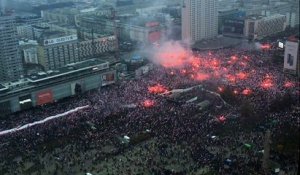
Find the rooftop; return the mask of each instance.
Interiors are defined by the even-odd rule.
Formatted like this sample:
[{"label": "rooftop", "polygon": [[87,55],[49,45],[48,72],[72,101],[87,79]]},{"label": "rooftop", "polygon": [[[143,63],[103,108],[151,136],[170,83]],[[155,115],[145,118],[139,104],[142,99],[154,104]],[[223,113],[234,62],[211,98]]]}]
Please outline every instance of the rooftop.
[{"label": "rooftop", "polygon": [[48,39],[60,37],[66,36],[67,35],[63,32],[59,31],[46,31],[45,33],[44,31],[42,35],[44,39]]},{"label": "rooftop", "polygon": [[88,60],[76,63],[69,64],[61,68],[56,70],[52,70],[45,72],[41,72],[29,75],[27,78],[28,78],[30,82],[37,82],[50,79],[59,77],[72,74],[74,73],[78,73],[78,72],[90,69],[90,70],[95,71],[99,70],[108,69],[109,67],[109,63],[98,59],[90,59],[92,60]]},{"label": "rooftop", "polygon": [[252,15],[246,16],[246,19],[258,20],[262,19],[266,20],[271,19],[273,19],[277,17],[285,17],[285,15],[277,14],[276,14],[269,16],[259,15],[256,14]]},{"label": "rooftop", "polygon": [[6,89],[7,87],[1,84],[0,85],[0,91]]}]

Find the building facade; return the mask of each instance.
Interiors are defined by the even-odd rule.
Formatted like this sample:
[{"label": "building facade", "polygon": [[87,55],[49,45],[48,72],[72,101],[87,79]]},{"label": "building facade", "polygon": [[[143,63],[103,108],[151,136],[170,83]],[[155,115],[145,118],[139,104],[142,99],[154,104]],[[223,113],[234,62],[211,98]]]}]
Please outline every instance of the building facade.
[{"label": "building facade", "polygon": [[117,41],[115,36],[106,36],[108,37],[103,37],[99,38],[84,40],[79,42],[79,57],[83,59],[85,59],[97,56],[106,52],[111,52],[116,50],[116,43]]},{"label": "building facade", "polygon": [[34,74],[29,76],[24,79],[9,85],[0,85],[0,117],[10,113],[25,110],[34,107],[56,102],[61,99],[81,93],[109,85],[115,83],[117,80],[117,72],[113,67],[109,67],[109,63],[98,60],[90,60],[88,61],[64,67],[56,71]]},{"label": "building facade", "polygon": [[25,64],[38,64],[38,45],[37,41],[33,40],[28,40],[26,41],[20,41],[19,44],[20,49],[22,57],[23,60]]},{"label": "building facade", "polygon": [[55,70],[68,64],[73,63],[80,61],[79,58],[78,49],[78,42],[77,35],[71,35],[55,36],[55,34],[53,38],[52,36],[40,40],[40,45],[38,49],[38,54],[39,62],[45,69],[46,70]]},{"label": "building facade", "polygon": [[19,79],[23,74],[23,64],[18,50],[18,46],[17,33],[15,25],[15,18],[11,16],[0,16],[0,82],[13,81]]},{"label": "building facade", "polygon": [[284,31],[286,27],[286,17],[283,15],[276,14],[278,15],[266,16],[262,16],[254,15],[250,16],[246,19],[245,20],[245,27],[244,34],[246,38],[253,39],[261,39],[267,36],[280,32]]},{"label": "building facade", "polygon": [[217,0],[184,0],[182,6],[182,39],[183,41],[187,41],[193,43],[197,41],[205,39],[209,39],[217,36],[218,32],[218,7]]}]

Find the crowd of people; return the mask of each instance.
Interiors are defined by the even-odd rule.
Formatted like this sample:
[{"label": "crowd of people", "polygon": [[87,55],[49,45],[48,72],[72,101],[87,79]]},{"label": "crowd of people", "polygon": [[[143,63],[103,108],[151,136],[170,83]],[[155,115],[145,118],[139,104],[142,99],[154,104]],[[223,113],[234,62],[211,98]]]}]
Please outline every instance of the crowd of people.
[{"label": "crowd of people", "polygon": [[[249,174],[253,172],[262,173],[262,155],[259,151],[264,149],[264,130],[254,129],[246,131],[239,121],[226,119],[231,113],[239,114],[240,104],[247,100],[255,110],[255,114],[263,113],[267,116],[261,125],[265,125],[270,121],[275,120],[279,123],[267,127],[272,132],[272,138],[281,134],[279,128],[286,124],[292,127],[299,128],[298,107],[299,86],[297,78],[283,73],[281,67],[272,63],[272,56],[270,52],[250,51],[229,48],[213,51],[195,52],[192,60],[177,68],[156,65],[147,75],[138,79],[122,81],[110,86],[92,91],[52,104],[13,114],[0,121],[0,131],[16,127],[67,111],[80,106],[89,106],[87,108],[24,130],[0,136],[0,174],[22,174],[25,168],[25,160],[33,162],[40,174],[71,174],[92,172],[96,174],[159,174],[176,173],[174,169],[169,172],[167,166],[175,164],[181,167],[178,171],[184,174],[199,174],[200,170],[207,170],[220,174]],[[185,103],[181,101],[177,103],[163,95],[149,92],[149,88],[158,84],[169,90],[189,88],[201,84],[204,89],[222,94],[225,88],[230,89],[236,97],[240,103],[233,104],[216,109],[219,104],[213,104],[211,110],[205,111],[200,111],[196,103]],[[273,101],[289,93],[294,103],[288,111],[273,112],[269,110]],[[281,165],[281,169],[287,172],[296,172],[297,164],[295,157],[287,157],[279,160],[276,152],[271,152],[271,159]],[[124,146],[116,137],[130,136],[130,138],[137,137],[146,130],[152,133],[151,139],[137,145]],[[107,144],[117,148],[117,155],[108,154],[101,151]],[[57,162],[53,171],[47,169],[48,162]],[[193,94],[204,100],[207,95],[199,94],[197,90]],[[22,160],[14,164],[17,156],[22,156]],[[249,144],[252,148],[244,148],[245,143]],[[92,155],[90,150],[98,150]],[[179,148],[184,154],[177,153]],[[56,147],[61,149],[58,154]],[[46,156],[50,160],[43,160]],[[117,156],[123,156],[120,160]],[[223,115],[223,119],[218,118]]]}]

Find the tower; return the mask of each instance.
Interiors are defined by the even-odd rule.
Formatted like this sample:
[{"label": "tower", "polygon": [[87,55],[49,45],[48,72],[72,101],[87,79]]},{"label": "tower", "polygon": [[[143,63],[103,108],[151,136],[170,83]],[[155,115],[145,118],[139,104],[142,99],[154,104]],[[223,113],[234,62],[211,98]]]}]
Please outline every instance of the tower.
[{"label": "tower", "polygon": [[182,5],[182,39],[183,41],[187,41],[193,43],[196,41],[205,39],[209,39],[214,37],[217,36],[218,32],[218,7],[217,0],[183,0]]},{"label": "tower", "polygon": [[12,16],[0,16],[0,82],[4,82],[11,81],[19,79],[22,74],[23,74],[23,65],[22,60],[18,51],[18,47],[17,32],[15,25],[15,18]]}]

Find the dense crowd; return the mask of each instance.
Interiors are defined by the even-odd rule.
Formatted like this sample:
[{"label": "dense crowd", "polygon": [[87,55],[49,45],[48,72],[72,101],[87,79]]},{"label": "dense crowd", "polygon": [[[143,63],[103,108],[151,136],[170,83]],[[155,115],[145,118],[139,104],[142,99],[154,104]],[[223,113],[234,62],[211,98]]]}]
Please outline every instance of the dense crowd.
[{"label": "dense crowd", "polygon": [[[113,173],[107,166],[101,167],[105,174],[136,174],[143,172],[162,174],[165,170],[164,164],[168,161],[156,157],[174,158],[177,154],[175,147],[180,146],[185,154],[167,164],[177,163],[191,159],[188,167],[184,165],[182,172],[193,174],[197,174],[198,169],[207,168],[219,174],[247,174],[251,172],[262,172],[261,163],[262,154],[258,152],[264,149],[264,131],[258,130],[244,131],[239,122],[233,121],[218,120],[218,116],[228,116],[239,113],[239,104],[230,105],[216,110],[218,100],[214,102],[211,111],[200,111],[196,103],[175,102],[164,96],[149,92],[149,87],[160,84],[169,90],[176,89],[183,89],[202,84],[204,89],[220,93],[226,88],[230,89],[240,102],[247,101],[254,107],[256,113],[266,113],[266,121],[276,120],[280,124],[268,127],[275,136],[280,130],[281,123],[287,124],[291,127],[299,127],[298,108],[293,106],[291,110],[280,112],[267,112],[272,102],[279,96],[290,94],[296,106],[298,105],[299,87],[298,80],[294,77],[283,73],[281,67],[272,63],[271,53],[267,52],[251,51],[232,49],[224,49],[215,51],[195,52],[193,60],[177,68],[168,68],[156,65],[146,76],[139,79],[123,81],[113,85],[92,91],[49,105],[14,114],[7,119],[1,119],[0,124],[1,131],[22,125],[64,112],[79,106],[89,105],[88,108],[55,120],[17,132],[0,136],[0,164],[3,168],[2,172],[13,172],[17,166],[22,166],[11,162],[18,154],[30,158],[37,164],[41,164],[33,155],[44,154],[53,142],[63,148],[67,145],[73,145],[65,152],[60,153],[59,157],[60,163],[57,167],[65,166],[64,174],[74,174],[73,166],[80,167],[79,172],[89,172],[89,165],[82,163],[92,156],[85,151],[114,144],[120,152],[124,151],[122,146],[115,137],[120,136],[134,137],[147,130],[151,132],[155,142],[146,142],[139,152],[135,152],[134,148],[128,148],[127,162],[134,162],[136,168],[126,167],[126,161],[119,161],[114,158],[112,163],[117,170]],[[295,172],[297,167],[293,157],[279,160],[275,155],[274,161],[279,162],[285,171]],[[102,152],[93,155],[93,161],[107,161],[107,155]],[[209,95],[196,94],[200,91],[194,91],[192,96],[198,96],[200,100],[204,100]],[[233,129],[227,134],[222,135],[220,131],[224,126]],[[129,159],[134,154],[141,157],[135,161]],[[252,145],[251,149],[243,148],[245,143]],[[151,105],[144,105],[148,101],[152,101]],[[69,152],[82,155],[73,156]],[[210,137],[219,133],[219,137]],[[135,106],[131,108],[125,107],[129,105]],[[49,155],[53,159],[56,155]],[[92,125],[94,129],[90,129]]]}]

